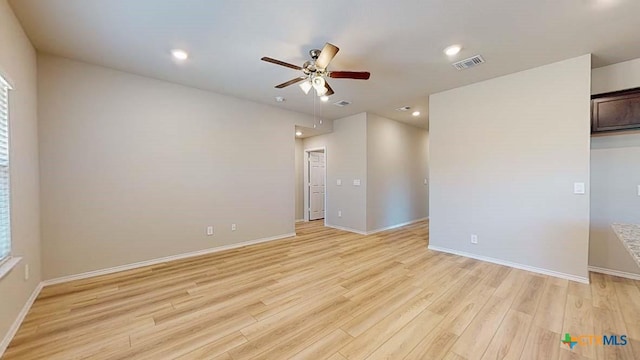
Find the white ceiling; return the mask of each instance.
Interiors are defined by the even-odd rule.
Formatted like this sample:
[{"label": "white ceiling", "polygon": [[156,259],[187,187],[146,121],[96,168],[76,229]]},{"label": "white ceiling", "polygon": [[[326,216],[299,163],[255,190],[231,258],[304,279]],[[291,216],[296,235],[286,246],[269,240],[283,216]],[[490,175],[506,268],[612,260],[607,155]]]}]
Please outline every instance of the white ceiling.
[{"label": "white ceiling", "polygon": [[[428,94],[592,52],[595,67],[640,57],[640,37],[639,33],[640,1],[634,0],[321,0],[14,0],[11,4],[36,48],[41,51],[143,75],[231,95],[296,111],[333,119],[366,111],[427,128]],[[329,68],[333,70],[366,70],[373,73],[369,81],[333,79],[329,82],[336,92],[331,101],[348,100],[353,104],[343,108],[317,101],[314,108],[314,95],[304,95],[296,85],[277,90],[273,86],[299,75],[297,71],[260,61],[261,56],[268,56],[299,65],[308,59],[308,50],[320,47],[329,41],[341,49]],[[455,42],[464,48],[455,61],[481,53],[488,63],[463,71],[455,70],[441,50]],[[170,55],[171,48],[181,48],[189,51],[190,57],[184,64],[175,64]],[[394,110],[406,104],[423,113],[419,118]],[[274,96],[284,96],[288,101],[276,104]]]}]

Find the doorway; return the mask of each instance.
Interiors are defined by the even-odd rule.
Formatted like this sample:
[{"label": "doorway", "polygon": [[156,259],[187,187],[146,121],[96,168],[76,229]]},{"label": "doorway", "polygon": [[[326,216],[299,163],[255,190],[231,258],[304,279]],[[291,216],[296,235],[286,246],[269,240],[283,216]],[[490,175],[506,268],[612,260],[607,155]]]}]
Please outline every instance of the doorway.
[{"label": "doorway", "polygon": [[326,199],[326,148],[318,148],[314,149],[304,149],[305,158],[304,179],[304,217],[306,221],[322,220],[325,219]]}]

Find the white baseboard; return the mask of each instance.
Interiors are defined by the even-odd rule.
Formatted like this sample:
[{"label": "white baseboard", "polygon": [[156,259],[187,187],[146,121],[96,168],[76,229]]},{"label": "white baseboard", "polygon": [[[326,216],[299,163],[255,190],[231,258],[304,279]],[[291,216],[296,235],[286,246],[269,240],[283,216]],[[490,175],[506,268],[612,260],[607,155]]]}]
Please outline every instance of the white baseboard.
[{"label": "white baseboard", "polygon": [[1,358],[15,335],[27,314],[43,287],[43,283],[41,281],[36,287],[27,301],[24,305],[17,317],[0,343],[0,358]]},{"label": "white baseboard", "polygon": [[593,266],[589,266],[588,269],[589,271],[594,272],[625,278],[635,280],[640,280],[640,274],[626,272],[610,269]]},{"label": "white baseboard", "polygon": [[109,274],[138,268],[152,265],[204,255],[247,246],[296,236],[295,232],[264,238],[253,240],[212,248],[186,253],[148,260],[109,268],[72,275],[51,279],[43,281],[43,286],[47,286],[57,284]]},{"label": "white baseboard", "polygon": [[323,226],[327,227],[345,231],[356,233],[362,235],[367,235],[367,233],[363,231],[354,229],[352,228],[334,225],[329,224],[325,222],[325,225]]},{"label": "white baseboard", "polygon": [[384,231],[406,226],[411,224],[429,219],[429,216],[424,218],[418,219],[398,224],[393,225],[386,227],[370,231],[362,231],[347,227],[334,225],[325,222],[325,227],[328,227],[336,229],[345,231],[352,232],[363,235],[370,235]]},{"label": "white baseboard", "polygon": [[296,218],[295,223],[305,222],[305,219],[297,219]]},{"label": "white baseboard", "polygon": [[430,218],[427,217],[419,219],[413,220],[406,222],[393,225],[365,232],[368,236],[369,235],[377,233],[384,231],[393,229],[405,226],[416,223],[422,221],[428,220]]},{"label": "white baseboard", "polygon": [[531,266],[508,261],[460,251],[437,246],[429,245],[428,249],[452,254],[475,259],[519,269],[542,274],[556,277],[578,282],[582,283],[589,284],[589,277],[582,277],[546,269]]}]

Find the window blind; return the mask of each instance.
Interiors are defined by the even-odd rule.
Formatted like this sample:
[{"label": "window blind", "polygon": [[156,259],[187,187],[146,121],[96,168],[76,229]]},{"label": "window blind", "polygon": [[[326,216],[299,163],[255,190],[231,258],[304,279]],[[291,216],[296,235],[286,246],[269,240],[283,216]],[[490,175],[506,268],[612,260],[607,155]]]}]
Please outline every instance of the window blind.
[{"label": "window blind", "polygon": [[9,110],[9,94],[10,86],[0,75],[0,263],[4,262],[9,256],[11,252],[10,221],[10,212],[9,173],[9,126],[8,122]]}]

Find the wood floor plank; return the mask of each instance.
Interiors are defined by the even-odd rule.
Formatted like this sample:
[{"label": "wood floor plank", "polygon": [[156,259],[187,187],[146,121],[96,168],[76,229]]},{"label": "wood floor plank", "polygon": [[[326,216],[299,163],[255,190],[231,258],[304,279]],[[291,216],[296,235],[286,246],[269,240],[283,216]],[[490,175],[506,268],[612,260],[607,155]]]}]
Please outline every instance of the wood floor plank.
[{"label": "wood floor plank", "polygon": [[534,324],[529,332],[520,359],[523,360],[537,360],[541,359],[550,360],[557,360],[559,356],[560,350],[559,343],[561,336],[559,333],[553,332],[544,327],[541,327]]},{"label": "wood floor plank", "polygon": [[545,287],[545,278],[541,276],[531,276],[523,285],[523,289],[514,301],[512,308],[517,311],[530,315],[534,314]]},{"label": "wood floor plank", "polygon": [[[340,349],[340,353],[349,359],[364,359],[376,350],[376,348],[385,342],[390,338],[398,331],[426,309],[430,302],[421,298],[417,298],[408,302],[390,314],[373,326],[358,336],[351,342]],[[372,344],[378,344],[374,348]]]},{"label": "wood floor plank", "polygon": [[353,339],[352,337],[340,329],[336,329],[328,335],[322,338],[290,358],[290,359],[294,360],[315,359],[320,360],[329,358],[333,356],[333,352],[342,347]]},{"label": "wood floor plank", "polygon": [[204,345],[174,358],[177,360],[203,359],[221,356],[230,350],[247,342],[247,339],[238,332],[228,335],[215,341],[211,341]]},{"label": "wood floor plank", "polygon": [[[599,307],[593,307],[594,317],[594,334],[600,336],[605,335],[609,336],[614,335],[618,336],[627,334],[626,327],[621,328],[617,323],[615,314],[613,310],[604,309]],[[603,360],[628,359],[632,359],[634,358],[632,346],[630,344],[625,346],[595,346],[596,354],[598,359]]]},{"label": "wood floor plank", "polygon": [[481,358],[508,311],[513,301],[513,297],[505,299],[493,295],[461,335],[453,346],[452,351],[456,354],[464,357],[468,359],[481,359]]},{"label": "wood floor plank", "polygon": [[640,288],[621,282],[616,282],[614,285],[620,306],[620,310],[624,316],[624,320],[627,326],[628,333],[630,337],[636,340],[640,340]]},{"label": "wood floor plank", "polygon": [[456,335],[457,337],[461,335],[491,297],[496,290],[492,287],[481,284],[472,290],[463,298],[456,302],[456,303],[446,315],[440,326],[447,331]]},{"label": "wood floor plank", "polygon": [[[567,297],[562,335],[568,333],[574,336],[594,334],[594,327],[593,323],[594,319],[593,314],[593,310],[590,299],[574,295],[568,295]],[[576,346],[569,352],[577,354],[590,359],[596,359],[595,346]],[[571,291],[571,283],[568,290]]]},{"label": "wood floor plank", "polygon": [[437,325],[442,321],[443,316],[425,310],[396,333],[370,355],[366,360],[381,359],[404,359],[423,339],[422,335],[426,336],[436,329]]},{"label": "wood floor plank", "polygon": [[466,358],[456,354],[455,352],[449,351],[445,356],[443,359],[444,360],[467,360]]},{"label": "wood floor plank", "polygon": [[442,328],[438,327],[429,333],[404,359],[441,359],[448,353],[450,348],[457,341],[458,336]]},{"label": "wood floor plank", "polygon": [[566,300],[567,288],[547,282],[539,303],[538,309],[536,312],[533,320],[535,324],[548,330],[559,334],[562,330]]},{"label": "wood floor plank", "polygon": [[[432,359],[469,360],[482,358],[513,358],[530,359],[640,359],[640,282],[606,275],[591,274],[592,283],[587,285],[444,253],[428,250],[428,222],[424,221],[368,236],[327,228],[320,221],[296,224],[297,236],[279,240],[46,287],[40,293],[2,359],[40,359],[53,360],[182,359],[254,360],[281,359]],[[623,348],[586,347],[569,351],[559,343],[564,331],[578,334],[629,334],[629,344]]]},{"label": "wood floor plank", "polygon": [[532,320],[532,316],[515,310],[510,310],[505,317],[484,354],[482,360],[505,359],[520,359],[529,331]]}]

